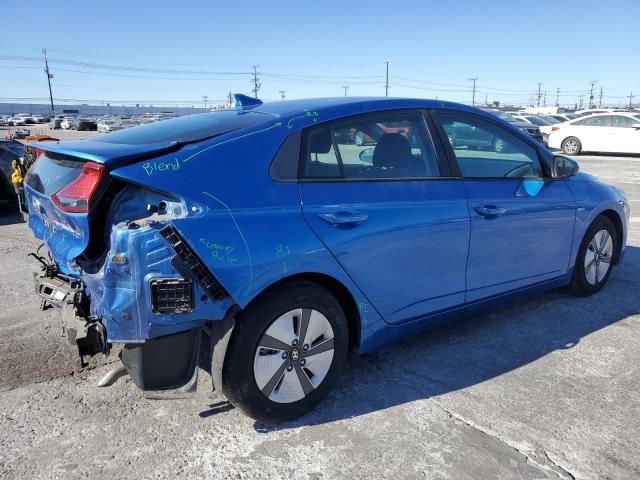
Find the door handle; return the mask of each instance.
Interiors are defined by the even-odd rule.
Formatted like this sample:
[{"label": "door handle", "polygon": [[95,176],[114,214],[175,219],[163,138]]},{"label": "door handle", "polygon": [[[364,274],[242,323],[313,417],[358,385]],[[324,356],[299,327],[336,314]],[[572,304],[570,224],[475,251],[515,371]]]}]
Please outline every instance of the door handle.
[{"label": "door handle", "polygon": [[339,225],[360,224],[368,219],[368,215],[363,213],[337,212],[339,213],[327,213],[319,214],[319,217],[326,222],[330,224],[335,226]]},{"label": "door handle", "polygon": [[495,217],[500,216],[506,213],[506,209],[504,208],[493,205],[486,205],[484,206],[473,207],[475,211],[482,216],[487,217]]}]

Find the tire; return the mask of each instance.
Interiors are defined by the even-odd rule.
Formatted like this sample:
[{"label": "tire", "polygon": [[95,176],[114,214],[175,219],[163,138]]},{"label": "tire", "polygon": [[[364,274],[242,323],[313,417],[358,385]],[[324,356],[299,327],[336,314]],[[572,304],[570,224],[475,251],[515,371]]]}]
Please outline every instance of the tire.
[{"label": "tire", "polygon": [[366,141],[365,134],[361,131],[357,131],[354,136],[354,141],[356,145],[361,146],[365,145]]},{"label": "tire", "polygon": [[[614,267],[613,262],[616,256],[619,243],[618,233],[612,221],[604,216],[598,216],[587,230],[579,248],[574,267],[570,289],[576,296],[586,296],[594,294],[601,290],[608,280]],[[602,268],[606,268],[604,274]]]},{"label": "tire", "polygon": [[[306,281],[277,288],[260,298],[240,314],[228,346],[222,372],[222,390],[229,401],[250,417],[267,424],[274,424],[295,419],[310,411],[326,396],[338,380],[345,364],[348,348],[348,328],[345,315],[339,303],[329,291],[314,283]],[[307,333],[316,337],[308,349],[307,342],[299,340],[305,323],[309,326]]]},{"label": "tire", "polygon": [[570,155],[576,155],[580,154],[582,150],[582,146],[580,140],[575,137],[569,137],[564,139],[561,145],[561,148],[564,153]]}]

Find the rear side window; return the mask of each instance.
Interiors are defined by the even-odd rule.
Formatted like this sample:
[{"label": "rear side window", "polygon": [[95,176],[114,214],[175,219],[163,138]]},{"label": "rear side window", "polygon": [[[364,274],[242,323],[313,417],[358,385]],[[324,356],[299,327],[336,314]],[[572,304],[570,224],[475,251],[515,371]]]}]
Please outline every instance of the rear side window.
[{"label": "rear side window", "polygon": [[611,116],[611,126],[619,128],[631,128],[633,124],[638,123],[638,120],[634,121],[634,119],[630,117],[619,115]]},{"label": "rear side window", "polygon": [[450,113],[437,113],[441,123],[454,154],[463,177],[476,178],[540,178],[544,175],[536,150],[526,142],[513,133],[480,118],[470,115]]},{"label": "rear side window", "polygon": [[604,115],[598,115],[600,116],[589,117],[573,122],[573,125],[590,126],[609,126],[609,122],[610,116]]},{"label": "rear side window", "polygon": [[191,115],[184,117],[165,120],[111,133],[107,136],[99,137],[98,141],[133,145],[155,143],[167,141],[189,142],[212,137],[267,121],[271,118],[269,114],[251,111],[244,111],[226,110],[221,111]]},{"label": "rear side window", "polygon": [[49,196],[54,194],[77,178],[81,172],[83,162],[66,159],[55,159],[43,154],[38,159],[28,172],[25,181],[27,185],[42,194]]},{"label": "rear side window", "polygon": [[358,180],[369,179],[439,177],[439,170],[435,153],[431,143],[426,138],[421,116],[417,114],[391,114],[387,116],[373,117],[359,117],[330,126],[311,130],[307,135],[303,174],[307,178],[337,178]]}]

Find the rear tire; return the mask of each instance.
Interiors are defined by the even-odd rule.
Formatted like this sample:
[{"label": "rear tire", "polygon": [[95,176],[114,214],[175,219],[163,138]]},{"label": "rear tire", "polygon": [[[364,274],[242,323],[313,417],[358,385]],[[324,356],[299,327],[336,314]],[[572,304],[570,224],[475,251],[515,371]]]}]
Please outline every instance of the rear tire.
[{"label": "rear tire", "polygon": [[357,146],[361,146],[365,145],[366,141],[365,133],[361,131],[357,131],[354,136],[354,141]]},{"label": "rear tire", "polygon": [[263,423],[273,424],[298,418],[313,409],[329,392],[338,380],[345,364],[348,348],[348,329],[345,315],[339,303],[331,293],[317,284],[307,281],[280,287],[264,295],[240,314],[228,347],[222,371],[222,390],[230,402],[249,416]]},{"label": "rear tire", "polygon": [[561,143],[561,148],[565,154],[572,155],[576,155],[580,154],[582,150],[582,146],[580,140],[575,137],[568,137]]},{"label": "rear tire", "polygon": [[581,243],[575,262],[570,289],[576,296],[588,296],[596,293],[602,289],[608,280],[614,267],[613,261],[616,256],[619,243],[618,233],[612,221],[604,216],[598,216],[587,230]]}]

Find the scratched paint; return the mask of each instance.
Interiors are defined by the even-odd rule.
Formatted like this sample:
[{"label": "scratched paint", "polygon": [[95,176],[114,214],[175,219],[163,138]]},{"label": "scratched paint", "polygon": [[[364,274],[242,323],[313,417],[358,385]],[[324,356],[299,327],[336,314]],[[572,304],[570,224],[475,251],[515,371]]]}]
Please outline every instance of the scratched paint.
[{"label": "scratched paint", "polygon": [[316,123],[318,120],[319,115],[318,112],[314,111],[306,111],[306,109],[304,115],[293,117],[289,120],[287,124],[287,128],[289,129],[293,128],[296,119],[302,119],[306,118],[309,119],[312,123]]},{"label": "scratched paint", "polygon": [[180,162],[178,158],[174,158],[173,160],[169,161],[151,161],[145,163],[141,166],[148,176],[158,173],[172,172],[180,170]]},{"label": "scratched paint", "polygon": [[202,244],[210,251],[212,258],[231,265],[235,265],[237,262],[237,257],[234,256],[235,246],[221,243],[214,242],[200,237],[199,242]]}]

